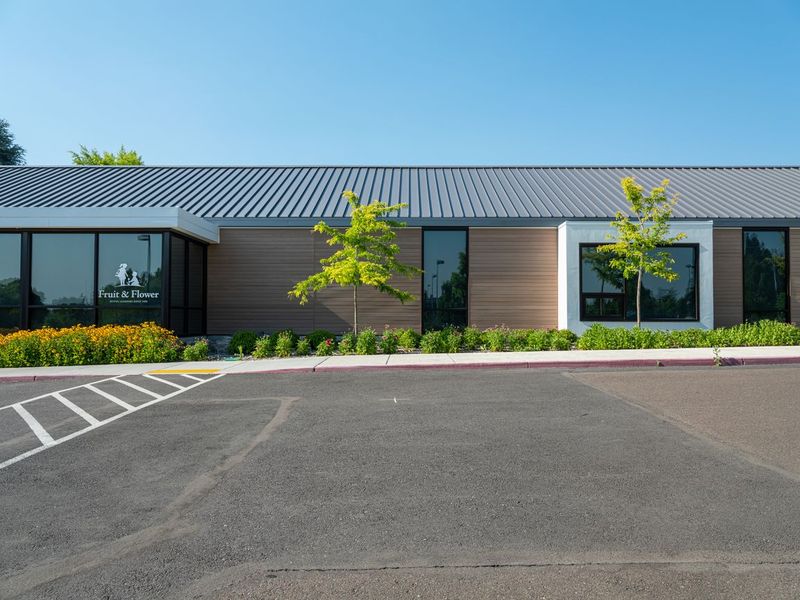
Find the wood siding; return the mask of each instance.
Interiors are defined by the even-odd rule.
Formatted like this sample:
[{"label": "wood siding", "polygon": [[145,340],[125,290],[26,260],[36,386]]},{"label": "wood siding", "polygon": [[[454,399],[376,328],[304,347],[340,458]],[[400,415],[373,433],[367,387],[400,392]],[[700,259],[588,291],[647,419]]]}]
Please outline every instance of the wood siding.
[{"label": "wood siding", "polygon": [[555,228],[533,228],[527,229],[505,228],[470,228],[469,233],[469,301],[469,324],[482,328],[503,325],[514,328],[554,328],[558,326],[557,232]]},{"label": "wood siding", "polygon": [[[220,230],[220,243],[208,248],[208,313],[207,328],[209,334],[229,334],[238,329],[247,329],[270,332],[290,327],[301,335],[319,327],[339,333],[352,327],[352,293],[350,289],[332,288],[321,292],[304,305],[286,295],[293,284],[319,269],[319,259],[331,252],[321,236],[306,229],[261,229],[231,228]],[[404,305],[394,299],[371,290],[361,290],[359,299],[361,324],[382,330],[384,325],[419,328],[421,324],[419,300]],[[421,265],[421,233],[419,229],[407,229],[398,232],[398,242],[401,247],[400,260],[415,265]],[[419,295],[420,282],[420,277],[395,281],[397,286]]]},{"label": "wood siding", "polygon": [[714,297],[714,323],[715,327],[729,326],[741,323],[743,319],[743,285],[742,228],[720,228],[713,231],[713,247],[714,273],[713,277]]},{"label": "wood siding", "polygon": [[789,234],[789,264],[790,287],[789,291],[790,295],[790,317],[792,322],[796,324],[800,324],[800,228],[791,228]]}]

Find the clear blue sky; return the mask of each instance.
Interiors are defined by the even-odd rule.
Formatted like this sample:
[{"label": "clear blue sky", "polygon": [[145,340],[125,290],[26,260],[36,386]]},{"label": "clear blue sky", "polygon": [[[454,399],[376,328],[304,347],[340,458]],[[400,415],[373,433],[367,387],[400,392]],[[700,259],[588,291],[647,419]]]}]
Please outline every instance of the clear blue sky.
[{"label": "clear blue sky", "polygon": [[9,121],[31,164],[68,164],[68,151],[81,144],[112,150],[123,144],[141,153],[150,164],[800,164],[800,4],[799,0],[585,1],[446,2],[163,1],[0,0],[4,63],[0,71],[0,117]]}]

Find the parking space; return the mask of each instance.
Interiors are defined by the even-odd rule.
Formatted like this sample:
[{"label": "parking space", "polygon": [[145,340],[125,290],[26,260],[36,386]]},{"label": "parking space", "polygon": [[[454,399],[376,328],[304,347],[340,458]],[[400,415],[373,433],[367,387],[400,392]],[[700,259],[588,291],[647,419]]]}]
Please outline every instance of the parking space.
[{"label": "parking space", "polygon": [[136,411],[173,397],[222,376],[216,373],[186,374],[175,372],[111,377],[53,390],[27,399],[15,399],[9,394],[4,405],[0,407],[0,470],[40,452],[107,424]]}]

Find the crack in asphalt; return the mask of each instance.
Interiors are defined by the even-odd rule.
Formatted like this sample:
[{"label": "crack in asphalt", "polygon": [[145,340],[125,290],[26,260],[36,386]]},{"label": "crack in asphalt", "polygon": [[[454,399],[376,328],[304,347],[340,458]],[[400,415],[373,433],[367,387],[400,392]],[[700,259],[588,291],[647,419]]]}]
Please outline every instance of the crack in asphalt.
[{"label": "crack in asphalt", "polygon": [[196,526],[182,521],[182,512],[208,494],[220,481],[225,473],[238,465],[260,444],[264,443],[288,418],[292,405],[300,397],[283,397],[273,418],[255,435],[247,445],[209,471],[195,477],[165,509],[166,518],[162,523],[150,526],[109,542],[101,542],[95,547],[65,558],[29,567],[19,573],[0,582],[0,597],[7,598],[27,592],[43,584],[90,569],[148,547],[155,543],[184,536],[196,530]]}]

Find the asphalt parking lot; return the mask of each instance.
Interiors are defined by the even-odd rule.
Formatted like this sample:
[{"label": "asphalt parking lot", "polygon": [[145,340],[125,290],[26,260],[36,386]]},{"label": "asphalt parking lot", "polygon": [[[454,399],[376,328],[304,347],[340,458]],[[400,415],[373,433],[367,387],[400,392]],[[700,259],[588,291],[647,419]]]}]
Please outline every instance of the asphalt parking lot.
[{"label": "asphalt parking lot", "polygon": [[[86,403],[83,390],[59,393],[99,420],[94,425],[62,402],[31,410],[48,430],[75,436],[0,468],[0,598],[576,598],[712,598],[745,597],[797,598],[800,594],[800,472],[796,444],[799,367],[619,371],[495,370],[379,371],[222,376],[182,391],[167,385],[156,392],[162,399],[112,420]],[[19,457],[24,429],[2,425],[2,416],[34,398],[92,383],[90,379],[0,385],[0,451]]]}]

